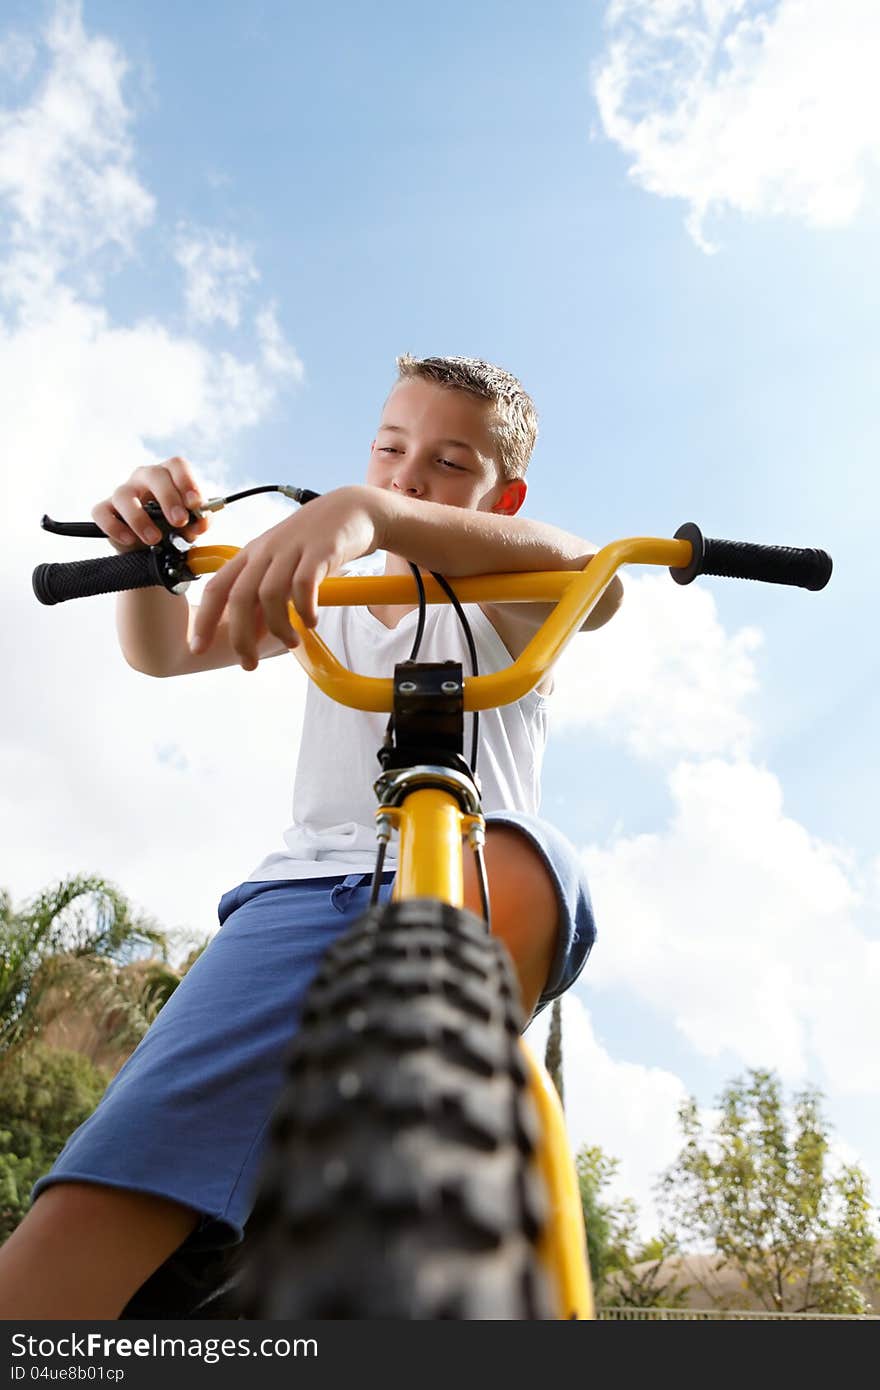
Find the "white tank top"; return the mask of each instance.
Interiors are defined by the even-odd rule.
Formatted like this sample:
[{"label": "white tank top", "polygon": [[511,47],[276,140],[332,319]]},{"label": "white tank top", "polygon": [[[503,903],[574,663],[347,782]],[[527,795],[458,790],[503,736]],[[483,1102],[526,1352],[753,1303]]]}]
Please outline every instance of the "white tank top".
[{"label": "white tank top", "polygon": [[[382,769],[376,755],[383,742],[388,714],[357,711],[331,700],[309,681],[293,795],[293,821],[283,835],[285,849],[269,854],[250,874],[247,881],[306,878],[370,871],[375,861],[377,848],[374,817],[377,801],[372,786]],[[483,811],[513,809],[536,814],[540,800],[540,773],[547,733],[547,698],[533,691],[515,703],[480,712],[477,771],[481,782]],[[405,615],[395,629],[389,629],[365,607],[320,608],[317,631],[342,664],[358,674],[391,678],[395,664],[409,659],[418,617],[417,611]],[[428,662],[460,660],[465,678],[471,673],[470,659],[458,617],[450,604],[429,605],[418,659]],[[506,668],[512,659],[501,638],[477,604],[463,605],[474,638],[480,675]],[[471,715],[465,715],[464,752],[469,759],[471,744]],[[392,840],[385,861],[387,868],[396,867],[396,845]],[[345,570],[363,573],[367,567],[359,563]],[[380,557],[370,556],[370,571]]]}]

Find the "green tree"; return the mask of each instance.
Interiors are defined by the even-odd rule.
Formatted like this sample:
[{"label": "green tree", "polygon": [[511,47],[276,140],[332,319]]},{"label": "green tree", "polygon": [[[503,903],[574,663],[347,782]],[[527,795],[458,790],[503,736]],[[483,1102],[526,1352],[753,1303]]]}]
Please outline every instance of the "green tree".
[{"label": "green tree", "polygon": [[[135,1048],[180,980],[181,974],[164,961],[151,959],[120,964],[104,956],[53,956],[46,965],[51,971],[51,986],[40,990],[36,1013],[39,1035],[57,1047],[82,1051],[99,1065],[109,1066],[115,1071]],[[89,1020],[90,1046],[83,1045],[82,1029],[77,1027],[84,1014]],[[71,1042],[69,1035],[71,1025],[79,1039]]]},{"label": "green tree", "polygon": [[692,1284],[678,1284],[674,1277],[674,1269],[669,1262],[681,1253],[677,1240],[670,1232],[663,1232],[635,1249],[631,1257],[626,1259],[614,1276],[613,1286],[605,1301],[614,1301],[616,1305],[640,1308],[662,1307],[675,1308],[686,1305]]},{"label": "green tree", "polygon": [[821,1094],[813,1087],[796,1094],[787,1112],[779,1081],[772,1071],[754,1070],[728,1084],[720,1099],[720,1111],[713,1132],[705,1139],[696,1101],[690,1098],[678,1112],[685,1145],[659,1183],[661,1201],[674,1229],[683,1237],[715,1251],[717,1268],[734,1269],[745,1291],[757,1305],[771,1311],[858,1313],[869,1310],[863,1287],[877,1277],[876,1215],[872,1212],[866,1176],[855,1164],[832,1169],[829,1156],[829,1126],[821,1112]]},{"label": "green tree", "polygon": [[619,1167],[619,1160],[606,1156],[600,1146],[585,1146],[577,1152],[575,1161],[585,1222],[589,1263],[596,1299],[600,1304],[609,1271],[619,1267],[633,1225],[635,1205],[630,1198],[616,1204],[607,1199],[607,1188]]},{"label": "green tree", "polygon": [[663,1307],[680,1306],[685,1300],[690,1286],[676,1287],[670,1286],[668,1260],[679,1252],[677,1242],[666,1232],[646,1243],[639,1240],[637,1231],[638,1209],[632,1198],[611,1199],[607,1191],[619,1168],[619,1159],[607,1156],[599,1146],[583,1146],[576,1155],[576,1165],[587,1234],[587,1247],[595,1299],[598,1306]]},{"label": "green tree", "polygon": [[26,1213],[32,1184],[48,1170],[69,1136],[95,1108],[109,1079],[81,1054],[51,1049],[36,1039],[16,1049],[8,1064],[0,1067],[0,1236],[0,1243],[9,1236]]},{"label": "green tree", "polygon": [[[116,886],[96,876],[73,876],[51,886],[16,911],[8,892],[0,890],[0,1241],[8,1236],[27,1211],[32,1183],[48,1169],[71,1133],[95,1108],[115,1067],[132,1051],[205,943],[198,943],[178,970],[168,963],[168,937],[151,919],[136,911]],[[117,1057],[104,1070],[79,1051],[64,1047],[65,1025],[84,1017],[91,1021],[95,1052]],[[51,1035],[60,1046],[45,1045]]]},{"label": "green tree", "polygon": [[46,889],[16,911],[7,890],[0,890],[0,1066],[6,1053],[39,1032],[45,1021],[46,1001],[64,978],[68,1000],[74,998],[84,1007],[106,1007],[111,965],[118,968],[149,954],[167,960],[168,938],[151,919],[135,911],[123,894],[113,885],[100,877],[79,875],[68,878]]}]

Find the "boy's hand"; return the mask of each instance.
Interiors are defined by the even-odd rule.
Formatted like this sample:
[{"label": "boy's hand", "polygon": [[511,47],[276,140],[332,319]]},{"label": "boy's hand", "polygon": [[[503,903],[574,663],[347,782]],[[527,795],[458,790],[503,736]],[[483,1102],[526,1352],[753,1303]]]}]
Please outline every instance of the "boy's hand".
[{"label": "boy's hand", "polygon": [[157,543],[162,537],[144,508],[144,502],[153,500],[158,503],[170,524],[178,529],[189,542],[208,529],[209,519],[204,516],[185,526],[189,511],[200,506],[201,498],[200,490],[189,465],[185,460],[175,457],[160,465],[139,467],[110,497],[96,504],[91,513],[93,519],[105,534],[117,553],[126,553]]},{"label": "boy's hand", "polygon": [[300,639],[288,620],[287,605],[291,600],[307,628],[315,628],[318,618],[317,590],[324,578],[342,565],[380,547],[382,490],[367,485],[342,487],[313,500],[244,547],[216,573],[206,587],[195,616],[190,646],[194,654],[209,648],[224,610],[228,610],[229,639],[245,671],[257,667],[256,645],[264,626],[290,648],[297,646]]}]

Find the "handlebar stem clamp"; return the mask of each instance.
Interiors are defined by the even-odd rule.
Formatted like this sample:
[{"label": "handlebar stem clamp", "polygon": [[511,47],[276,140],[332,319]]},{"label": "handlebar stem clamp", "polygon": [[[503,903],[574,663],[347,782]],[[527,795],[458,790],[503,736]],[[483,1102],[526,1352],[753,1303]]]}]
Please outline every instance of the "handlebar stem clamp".
[{"label": "handlebar stem clamp", "polygon": [[384,770],[422,764],[458,766],[463,763],[464,700],[462,666],[459,662],[424,662],[406,661],[395,664],[392,722],[394,742],[382,748],[377,756]]}]

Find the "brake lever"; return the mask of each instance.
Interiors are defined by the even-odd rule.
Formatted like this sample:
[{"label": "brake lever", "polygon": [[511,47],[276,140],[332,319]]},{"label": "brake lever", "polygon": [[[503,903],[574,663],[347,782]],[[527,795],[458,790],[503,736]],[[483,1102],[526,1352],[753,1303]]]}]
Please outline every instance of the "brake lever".
[{"label": "brake lever", "polygon": [[[72,537],[109,539],[104,531],[94,522],[64,522],[56,521],[44,514],[40,523],[42,528],[50,533]],[[199,519],[201,512],[190,510],[186,524],[180,527],[172,526],[165,517],[159,504],[154,501],[148,501],[142,505],[144,510],[162,534],[163,541],[172,536],[179,536],[186,527]]]}]

